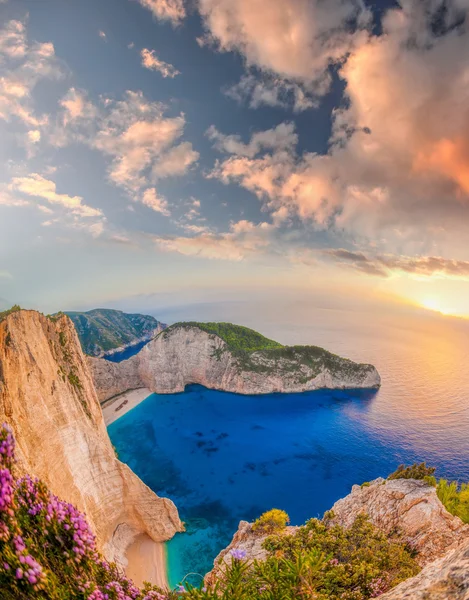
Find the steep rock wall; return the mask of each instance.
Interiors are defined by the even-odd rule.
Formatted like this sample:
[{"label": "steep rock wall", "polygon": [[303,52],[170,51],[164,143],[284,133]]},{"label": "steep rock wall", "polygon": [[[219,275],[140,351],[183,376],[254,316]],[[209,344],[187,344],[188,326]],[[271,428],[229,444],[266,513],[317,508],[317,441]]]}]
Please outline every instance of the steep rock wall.
[{"label": "steep rock wall", "polygon": [[13,429],[17,443],[21,471],[32,473],[43,480],[56,495],[72,503],[84,512],[97,535],[98,545],[108,559],[126,564],[125,553],[127,548],[138,535],[145,534],[156,542],[166,540],[182,529],[176,508],[170,500],[157,497],[128,467],[117,460],[107,434],[92,378],[73,326],[68,317],[63,316],[54,322],[34,311],[20,311],[12,314],[0,323],[0,420],[8,422]]},{"label": "steep rock wall", "polygon": [[350,494],[336,502],[332,508],[334,515],[332,522],[349,528],[359,514],[366,514],[371,522],[384,533],[400,535],[417,553],[417,560],[421,566],[441,557],[444,553],[469,539],[469,525],[465,525],[459,518],[450,514],[437,497],[436,489],[424,481],[408,479],[386,480],[380,478],[363,487],[354,485]]},{"label": "steep rock wall", "polygon": [[100,402],[131,389],[145,387],[156,393],[173,393],[183,391],[186,385],[196,383],[209,388],[244,394],[263,394],[275,392],[298,392],[323,388],[371,388],[380,386],[380,376],[372,365],[361,365],[342,359],[346,368],[343,373],[332,372],[326,368],[316,369],[287,358],[278,360],[274,363],[261,352],[254,352],[250,358],[250,366],[245,366],[221,338],[195,327],[175,327],[165,331],[150,342],[135,356],[120,363],[111,363],[103,359],[88,358]]}]

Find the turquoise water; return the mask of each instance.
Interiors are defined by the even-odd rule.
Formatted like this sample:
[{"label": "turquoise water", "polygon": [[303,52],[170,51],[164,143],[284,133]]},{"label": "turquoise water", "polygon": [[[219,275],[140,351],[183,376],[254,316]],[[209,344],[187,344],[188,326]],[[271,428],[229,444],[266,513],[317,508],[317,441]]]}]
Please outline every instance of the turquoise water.
[{"label": "turquoise water", "polygon": [[[380,391],[317,392],[285,395],[243,396],[207,390],[199,386],[190,386],[182,395],[153,395],[109,427],[109,434],[122,459],[155,491],[174,500],[187,527],[187,533],[178,535],[168,543],[170,579],[174,586],[188,572],[204,573],[210,569],[217,553],[229,542],[241,519],[252,519],[271,507],[285,508],[295,524],[323,513],[339,498],[347,494],[353,484],[388,474],[400,463],[424,460],[438,467],[438,475],[469,481],[469,322],[437,318],[397,318],[365,312],[311,309],[269,313],[269,304],[246,319],[233,313],[213,316],[255,327],[267,336],[288,344],[313,342],[350,358],[375,364],[383,378]],[[191,576],[190,581],[197,583],[198,576]]]},{"label": "turquoise water", "polygon": [[[121,458],[155,491],[174,500],[187,527],[187,533],[175,537],[168,545],[171,584],[175,585],[189,572],[205,573],[209,570],[217,553],[228,543],[241,519],[253,519],[265,510],[275,507],[286,509],[295,525],[311,517],[320,516],[339,498],[348,493],[352,485],[390,472],[401,462],[424,460],[439,467],[441,474],[469,479],[469,466],[465,457],[453,452],[450,461],[441,455],[441,446],[435,438],[423,448],[418,448],[402,431],[390,436],[372,425],[369,418],[378,394],[370,391],[313,392],[287,395],[243,396],[209,390],[199,386],[189,386],[183,394],[151,396],[109,427],[109,434]],[[459,440],[468,452],[467,440]],[[198,577],[189,579],[195,584]]]}]

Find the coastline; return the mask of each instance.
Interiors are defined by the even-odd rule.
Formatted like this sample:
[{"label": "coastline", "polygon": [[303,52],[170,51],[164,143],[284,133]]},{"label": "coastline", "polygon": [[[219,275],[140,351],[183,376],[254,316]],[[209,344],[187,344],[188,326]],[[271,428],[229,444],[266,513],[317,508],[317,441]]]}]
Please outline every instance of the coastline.
[{"label": "coastline", "polygon": [[105,401],[101,406],[104,419],[106,426],[108,426],[115,421],[128,412],[153,393],[147,388],[139,388],[137,389],[129,390],[110,399]]},{"label": "coastline", "polygon": [[126,574],[137,586],[142,587],[145,581],[158,586],[165,590],[169,589],[168,575],[167,556],[164,542],[154,542],[147,534],[140,534],[129,547],[126,552],[126,557],[128,561],[128,565],[126,569]]}]

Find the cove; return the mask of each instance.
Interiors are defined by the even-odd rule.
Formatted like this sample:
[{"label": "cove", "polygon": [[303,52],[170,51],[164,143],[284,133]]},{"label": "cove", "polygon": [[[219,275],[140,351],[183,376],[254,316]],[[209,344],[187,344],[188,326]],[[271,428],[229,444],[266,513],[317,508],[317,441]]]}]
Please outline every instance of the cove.
[{"label": "cove", "polygon": [[[416,429],[415,423],[406,427],[398,406],[394,405],[397,420],[378,410],[380,392],[362,390],[318,391],[295,394],[274,394],[259,396],[245,396],[211,390],[192,384],[181,394],[159,395],[154,394],[109,426],[108,431],[121,459],[155,492],[174,500],[187,529],[186,533],[179,534],[167,544],[170,585],[175,586],[188,573],[204,574],[211,569],[215,557],[230,541],[241,519],[252,520],[273,506],[289,512],[292,524],[300,524],[312,517],[320,517],[337,500],[350,492],[351,486],[392,472],[399,463],[425,460],[438,468],[438,474],[461,479],[468,479],[466,459],[453,450],[459,443],[449,431],[427,431],[424,418]],[[197,585],[201,577],[191,574],[188,581]],[[467,447],[466,436],[460,443]]]}]

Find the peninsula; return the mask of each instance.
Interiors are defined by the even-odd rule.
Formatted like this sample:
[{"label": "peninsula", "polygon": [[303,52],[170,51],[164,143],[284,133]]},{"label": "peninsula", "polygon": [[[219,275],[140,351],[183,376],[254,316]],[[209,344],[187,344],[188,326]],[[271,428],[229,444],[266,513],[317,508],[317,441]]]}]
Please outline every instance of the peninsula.
[{"label": "peninsula", "polygon": [[188,384],[200,384],[208,388],[243,394],[293,393],[321,389],[338,389],[379,388],[381,378],[373,365],[356,363],[315,346],[284,346],[248,328],[228,323],[211,323],[181,322],[170,326],[158,334],[135,356],[119,363],[112,363],[103,359],[89,357],[88,361],[93,377],[99,400],[103,403],[112,399],[121,404],[125,401],[121,394],[142,389],[141,400],[151,392],[163,394],[181,392]]}]

